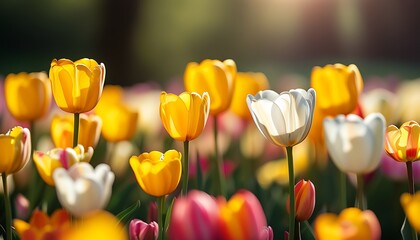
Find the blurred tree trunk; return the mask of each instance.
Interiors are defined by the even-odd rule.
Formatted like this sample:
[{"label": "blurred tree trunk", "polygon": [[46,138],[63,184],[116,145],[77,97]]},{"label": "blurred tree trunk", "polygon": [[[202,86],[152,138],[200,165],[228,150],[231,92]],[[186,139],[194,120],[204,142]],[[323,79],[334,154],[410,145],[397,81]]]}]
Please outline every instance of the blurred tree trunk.
[{"label": "blurred tree trunk", "polygon": [[103,4],[101,25],[98,33],[98,37],[97,41],[99,61],[103,62],[106,67],[106,83],[111,84],[130,85],[139,80],[134,75],[135,64],[132,46],[133,46],[133,36],[138,17],[140,7],[144,2],[141,0],[105,0],[101,3]]}]

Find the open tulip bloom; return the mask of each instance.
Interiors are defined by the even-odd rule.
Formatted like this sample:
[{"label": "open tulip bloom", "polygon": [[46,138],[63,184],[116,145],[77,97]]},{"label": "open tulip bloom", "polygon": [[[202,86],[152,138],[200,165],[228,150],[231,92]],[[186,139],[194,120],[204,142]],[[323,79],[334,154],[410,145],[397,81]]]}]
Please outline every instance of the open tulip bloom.
[{"label": "open tulip bloom", "polygon": [[347,116],[341,115],[334,118],[328,118],[324,119],[324,131],[327,148],[333,161],[339,170],[346,173],[353,173],[358,175],[358,203],[362,204],[363,195],[362,182],[362,174],[368,173],[376,169],[380,162],[383,151],[385,132],[385,120],[382,114],[378,113],[371,113],[364,120],[357,115],[351,114]]},{"label": "open tulip bloom", "polygon": [[[294,175],[293,164],[292,147],[305,139],[308,134],[312,124],[316,93],[312,88],[307,91],[300,89],[293,89],[285,92],[277,93],[271,90],[266,90],[258,92],[255,96],[247,95],[247,103],[255,123],[262,134],[273,143],[278,146],[286,147],[288,159],[289,179],[289,192],[292,192],[294,188]],[[289,227],[290,239],[294,238],[295,206],[294,194],[290,194],[291,212],[289,220]]]},{"label": "open tulip bloom", "polygon": [[72,214],[78,217],[82,217],[96,210],[100,210],[104,208],[108,202],[111,196],[113,182],[115,177],[109,166],[105,164],[99,164],[95,169],[88,163],[82,162],[74,165],[69,169],[59,168],[54,171],[53,177],[56,188],[58,199],[62,206]]},{"label": "open tulip bloom", "polygon": [[79,114],[91,111],[97,104],[101,96],[105,80],[105,75],[106,71],[103,63],[98,64],[94,59],[83,58],[74,62],[68,59],[53,59],[50,67],[49,76],[51,80],[52,92],[57,106],[64,111],[74,114],[74,124],[73,147],[77,146],[78,142],[79,120]]}]

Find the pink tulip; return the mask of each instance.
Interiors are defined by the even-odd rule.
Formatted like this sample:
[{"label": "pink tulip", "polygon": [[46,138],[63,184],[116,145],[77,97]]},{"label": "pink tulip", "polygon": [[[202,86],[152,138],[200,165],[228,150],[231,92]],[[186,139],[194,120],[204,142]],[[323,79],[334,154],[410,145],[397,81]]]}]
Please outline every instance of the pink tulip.
[{"label": "pink tulip", "polygon": [[159,228],[158,224],[154,221],[153,221],[149,224],[146,223],[141,220],[137,219],[133,219],[130,223],[129,227],[130,239],[131,240],[155,240],[158,238],[159,232]]},{"label": "pink tulip", "polygon": [[219,231],[219,209],[215,199],[206,193],[198,190],[191,190],[186,197],[181,197],[176,199],[173,206],[170,225],[169,228],[169,239],[191,240],[196,239],[204,240],[209,239],[220,239]]}]

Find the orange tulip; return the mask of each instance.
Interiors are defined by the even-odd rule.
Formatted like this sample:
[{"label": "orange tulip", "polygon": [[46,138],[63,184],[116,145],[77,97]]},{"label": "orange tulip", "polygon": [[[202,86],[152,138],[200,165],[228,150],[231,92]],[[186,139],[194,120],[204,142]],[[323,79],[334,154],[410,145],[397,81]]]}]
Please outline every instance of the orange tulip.
[{"label": "orange tulip", "polygon": [[15,219],[13,224],[18,234],[22,240],[33,240],[54,239],[58,240],[62,239],[68,232],[70,228],[70,216],[65,210],[61,209],[56,210],[50,217],[45,213],[41,211],[36,209],[33,213],[29,222],[29,223],[19,219]]}]

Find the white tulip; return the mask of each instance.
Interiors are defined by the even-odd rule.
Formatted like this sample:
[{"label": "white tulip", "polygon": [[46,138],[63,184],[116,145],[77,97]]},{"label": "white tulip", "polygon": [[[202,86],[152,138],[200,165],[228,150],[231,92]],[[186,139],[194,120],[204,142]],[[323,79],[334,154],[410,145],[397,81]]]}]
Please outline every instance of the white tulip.
[{"label": "white tulip", "polygon": [[54,171],[53,176],[56,188],[58,199],[63,207],[69,211],[72,214],[78,217],[83,217],[84,215],[93,211],[103,209],[109,201],[111,195],[113,182],[115,177],[109,166],[105,164],[100,164],[94,169],[90,164],[83,162],[74,165],[69,169],[59,168]]},{"label": "white tulip", "polygon": [[385,120],[382,114],[378,113],[371,113],[364,119],[363,119],[356,115],[350,113],[346,118],[344,115],[340,115],[335,118],[326,118],[323,123],[325,139],[328,151],[334,163],[342,172],[359,174],[368,173],[376,169],[379,165],[384,146],[385,124]]},{"label": "white tulip", "polygon": [[295,89],[288,91],[282,92],[279,94],[271,90],[266,90],[258,92],[255,96],[249,95],[247,97],[247,103],[255,123],[258,128],[263,135],[277,146],[282,146],[286,147],[293,146],[303,141],[307,136],[312,124],[313,115],[315,103],[315,90],[311,88],[307,91],[300,89]]}]

